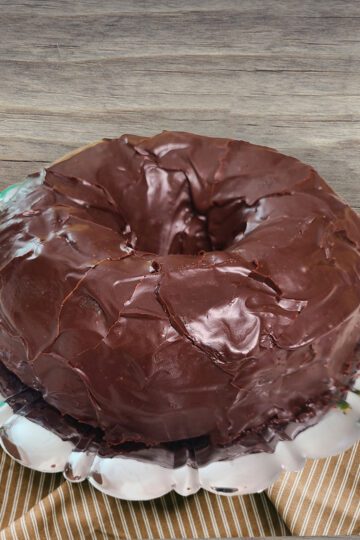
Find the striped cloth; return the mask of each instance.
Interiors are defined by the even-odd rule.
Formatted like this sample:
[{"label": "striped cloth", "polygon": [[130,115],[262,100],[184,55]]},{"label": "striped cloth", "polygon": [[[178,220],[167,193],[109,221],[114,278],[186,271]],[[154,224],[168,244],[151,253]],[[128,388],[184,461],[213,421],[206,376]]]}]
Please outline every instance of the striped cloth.
[{"label": "striped cloth", "polygon": [[93,489],[87,482],[80,484],[70,484],[60,475],[47,475],[31,471],[15,463],[4,452],[0,452],[0,540],[16,540],[129,539],[210,538],[246,536],[321,535],[360,535],[360,443],[337,457],[308,462],[301,473],[286,473],[265,493],[242,497],[224,498],[203,492],[188,498],[183,498],[173,493],[155,501],[130,503],[108,497]]}]

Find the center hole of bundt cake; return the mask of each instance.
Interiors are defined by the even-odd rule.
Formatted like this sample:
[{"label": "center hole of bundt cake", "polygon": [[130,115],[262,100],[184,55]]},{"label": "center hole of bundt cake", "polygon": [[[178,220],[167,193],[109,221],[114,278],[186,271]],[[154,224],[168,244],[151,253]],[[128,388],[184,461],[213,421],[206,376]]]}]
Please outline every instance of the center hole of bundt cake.
[{"label": "center hole of bundt cake", "polygon": [[138,250],[150,252],[162,256],[170,254],[180,254],[195,255],[204,252],[225,250],[235,242],[239,241],[247,230],[247,223],[256,221],[257,204],[249,205],[240,197],[230,196],[218,192],[215,197],[208,186],[204,204],[184,173],[180,171],[168,171],[157,166],[151,160],[144,166],[141,181],[134,192],[126,192],[120,203],[120,214],[124,219],[124,231],[130,245]]},{"label": "center hole of bundt cake", "polygon": [[[200,172],[189,166],[181,158],[183,146],[179,144],[171,158],[167,157],[168,148],[163,149],[157,153],[153,151],[141,151],[136,147],[137,170],[128,175],[124,168],[119,169],[124,176],[124,187],[115,200],[118,207],[120,217],[123,221],[123,232],[132,248],[162,256],[173,254],[197,255],[202,252],[222,251],[228,248],[235,242],[240,240],[247,230],[249,221],[257,221],[252,218],[258,204],[248,204],[239,192],[239,182],[219,180],[218,175],[222,170],[220,166],[208,172],[202,177]],[[211,153],[206,152],[203,157],[202,167],[206,168],[211,160]],[[225,149],[221,147],[221,157]]]},{"label": "center hole of bundt cake", "polygon": [[205,252],[214,251],[221,251],[226,249],[243,237],[247,228],[247,220],[246,209],[240,208],[235,211],[229,212],[229,209],[213,207],[206,216],[197,214],[192,216],[191,219],[185,222],[173,222],[170,226],[163,222],[158,222],[157,225],[145,227],[144,234],[138,236],[129,242],[133,247],[140,250],[153,252],[159,255],[178,254],[197,255]]},{"label": "center hole of bundt cake", "polygon": [[167,253],[172,254],[185,254],[196,255],[203,252],[225,250],[243,237],[247,229],[247,220],[253,216],[256,209],[248,207],[245,203],[239,201],[236,205],[222,206],[213,205],[206,215],[197,215],[192,218],[190,227],[187,228],[174,236]]}]

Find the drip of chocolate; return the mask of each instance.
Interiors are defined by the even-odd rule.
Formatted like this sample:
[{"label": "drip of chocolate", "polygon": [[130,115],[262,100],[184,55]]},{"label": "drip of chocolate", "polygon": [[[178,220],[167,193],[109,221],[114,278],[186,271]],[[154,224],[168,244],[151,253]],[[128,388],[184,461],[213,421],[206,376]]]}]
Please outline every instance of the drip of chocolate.
[{"label": "drip of chocolate", "polygon": [[305,427],[326,412],[352,384],[360,362],[356,350],[360,337],[360,219],[311,167],[271,149],[236,140],[210,138],[186,133],[166,132],[148,139],[130,135],[97,143],[29,178],[11,201],[0,209],[0,363],[35,393],[42,404],[32,418],[68,436],[56,414],[82,429],[91,430],[99,447],[114,453],[138,448],[152,449],[151,460],[173,445],[198,463],[231,455],[220,449],[237,448],[233,455],[272,448],[293,421]]}]

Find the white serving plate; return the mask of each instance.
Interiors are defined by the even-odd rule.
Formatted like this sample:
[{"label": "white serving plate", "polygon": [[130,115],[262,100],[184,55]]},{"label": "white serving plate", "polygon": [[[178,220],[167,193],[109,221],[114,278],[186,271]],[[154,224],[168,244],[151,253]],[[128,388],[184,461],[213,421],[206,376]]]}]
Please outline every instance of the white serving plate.
[{"label": "white serving plate", "polygon": [[[156,464],[142,462],[124,457],[103,458],[94,453],[77,451],[72,443],[64,441],[56,435],[24,417],[14,413],[8,404],[0,398],[0,444],[7,453],[18,462],[25,466],[38,471],[50,473],[63,472],[66,479],[72,482],[80,482],[88,479],[93,486],[104,493],[118,498],[130,500],[146,500],[156,498],[166,494],[173,490],[184,496],[192,495],[202,488],[214,493],[226,495],[240,495],[259,492],[270,486],[284,470],[297,471],[303,468],[306,458],[322,458],[343,452],[360,439],[360,396],[356,390],[347,392],[346,402],[350,406],[345,410],[335,407],[325,415],[319,423],[303,431],[292,441],[280,442],[273,453],[259,453],[240,457],[232,460],[214,462],[196,469],[187,464],[177,469],[169,469]],[[357,379],[357,389],[360,390],[360,379]]]},{"label": "white serving plate", "polygon": [[[228,495],[241,495],[263,491],[272,484],[283,471],[298,471],[302,469],[307,458],[323,458],[343,452],[360,439],[360,380],[358,377],[354,392],[349,390],[345,402],[350,406],[346,408],[335,407],[324,416],[318,423],[299,434],[294,440],[278,443],[273,453],[260,453],[244,456],[231,460],[214,462],[198,468],[186,465],[176,469],[169,469],[159,465],[122,457],[103,458],[94,453],[77,451],[73,444],[62,439],[48,430],[22,416],[14,413],[0,393],[0,444],[7,453],[20,464],[35,470],[48,473],[63,472],[65,478],[71,482],[80,482],[88,479],[93,486],[104,493],[121,499],[132,500],[148,500],[162,496],[173,490],[184,496],[192,495],[201,488],[217,494]],[[18,190],[19,185],[15,185],[0,194],[0,202],[9,200]]]}]

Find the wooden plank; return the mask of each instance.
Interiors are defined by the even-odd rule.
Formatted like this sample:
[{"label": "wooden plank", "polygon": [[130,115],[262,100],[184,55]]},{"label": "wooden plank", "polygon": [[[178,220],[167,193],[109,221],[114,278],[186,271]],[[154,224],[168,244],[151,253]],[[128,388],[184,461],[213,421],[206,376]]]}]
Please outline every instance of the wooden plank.
[{"label": "wooden plank", "polygon": [[[270,50],[274,53],[289,53],[302,51],[303,57],[308,54],[346,56],[350,59],[357,56],[360,40],[358,30],[358,16],[312,16],[304,17],[292,14],[290,5],[282,7],[286,15],[279,16],[276,8],[264,15],[259,8],[256,13],[244,14],[241,10],[219,8],[215,11],[195,10],[202,1],[196,0],[193,11],[156,12],[149,10],[130,13],[118,9],[111,13],[81,13],[74,16],[70,10],[52,14],[48,12],[38,15],[35,10],[12,13],[3,12],[1,16],[1,56],[8,59],[28,60],[36,58],[48,61],[76,56],[77,60],[83,60],[118,57],[122,55],[144,57],[155,54],[169,54],[170,50],[172,55],[208,53],[220,55],[224,53],[240,53],[246,50],[248,54],[257,54],[261,50]],[[83,9],[87,2],[82,2]]]},{"label": "wooden plank", "polygon": [[261,13],[265,18],[276,13],[277,17],[295,16],[315,18],[320,17],[339,17],[344,18],[360,16],[360,6],[358,2],[349,0],[336,1],[332,0],[303,0],[299,2],[295,0],[276,0],[276,2],[265,2],[261,0],[182,0],[180,4],[177,0],[159,0],[155,3],[148,0],[106,0],[99,1],[95,0],[64,0],[59,4],[58,0],[28,0],[8,2],[8,0],[0,0],[0,6],[3,13],[28,13],[34,11],[38,14],[67,15],[71,17],[79,15],[110,14],[123,12],[144,14],[151,12],[155,13],[202,12],[235,11],[240,12],[243,16]]},{"label": "wooden plank", "polygon": [[[97,68],[105,71],[112,68],[107,65],[114,65],[114,69],[120,69],[121,73],[135,71],[143,73],[151,72],[156,73],[188,73],[197,74],[219,72],[225,75],[229,72],[241,73],[246,72],[269,72],[329,74],[338,73],[346,74],[346,79],[343,83],[343,88],[347,90],[345,82],[356,76],[360,70],[360,60],[358,55],[346,55],[323,53],[315,49],[308,54],[304,55],[300,48],[298,50],[277,52],[259,47],[258,51],[251,53],[245,47],[240,51],[224,51],[220,54],[205,50],[197,54],[190,50],[181,54],[171,54],[172,51],[164,50],[160,53],[129,54],[113,55],[111,57],[79,58],[76,52],[70,55],[62,54],[60,43],[58,54],[48,59],[38,58],[34,54],[31,58],[23,59],[8,58],[5,54],[0,59],[1,65],[6,74],[11,70],[16,70],[18,76],[41,76],[40,70],[52,69],[51,76],[57,69],[57,76],[62,76],[62,70],[81,69],[92,69],[91,76],[97,73],[93,64],[97,64]],[[335,84],[339,82],[335,75],[332,80]],[[30,73],[21,73],[27,69]],[[332,91],[330,86],[328,92]]]},{"label": "wooden plank", "polygon": [[[0,113],[38,111],[64,112],[68,114],[104,112],[126,110],[161,109],[180,108],[192,110],[205,109],[239,110],[252,115],[262,109],[264,115],[278,113],[277,109],[294,116],[308,116],[310,121],[318,118],[353,121],[360,116],[360,99],[359,72],[340,74],[335,78],[334,73],[271,71],[237,71],[234,63],[228,61],[222,65],[219,60],[210,62],[206,70],[202,66],[205,60],[197,57],[190,66],[184,64],[184,60],[177,63],[168,58],[164,63],[154,59],[146,63],[139,59],[106,63],[65,64],[37,63],[0,60],[0,72],[2,76],[0,88]],[[44,81],[56,80],[56,84],[44,86]],[[15,80],[16,82],[16,100],[13,94]],[[106,99],[104,99],[104,81],[106,81]]]}]

